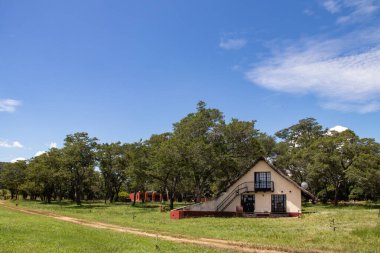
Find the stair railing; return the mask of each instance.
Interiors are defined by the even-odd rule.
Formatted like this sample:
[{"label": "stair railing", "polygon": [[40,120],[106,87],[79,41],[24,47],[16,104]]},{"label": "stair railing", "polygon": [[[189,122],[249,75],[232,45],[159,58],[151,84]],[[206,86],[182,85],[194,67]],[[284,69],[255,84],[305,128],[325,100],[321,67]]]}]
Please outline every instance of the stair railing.
[{"label": "stair railing", "polygon": [[234,190],[229,193],[227,197],[225,197],[221,203],[217,206],[217,211],[221,212],[222,211],[226,209],[236,197],[237,196],[248,191],[248,184],[253,184],[253,182],[244,182],[235,187]]}]

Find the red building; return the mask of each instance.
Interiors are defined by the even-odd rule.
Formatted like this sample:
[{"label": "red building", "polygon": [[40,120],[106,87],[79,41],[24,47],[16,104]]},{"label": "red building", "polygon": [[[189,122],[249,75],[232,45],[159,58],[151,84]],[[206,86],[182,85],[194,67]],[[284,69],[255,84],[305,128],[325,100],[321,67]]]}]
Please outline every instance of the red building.
[{"label": "red building", "polygon": [[[163,194],[155,191],[151,191],[141,192],[140,191],[136,193],[136,202],[158,202],[167,201],[167,197],[166,194]],[[134,201],[134,197],[135,193],[130,193],[130,197],[131,201]]]}]

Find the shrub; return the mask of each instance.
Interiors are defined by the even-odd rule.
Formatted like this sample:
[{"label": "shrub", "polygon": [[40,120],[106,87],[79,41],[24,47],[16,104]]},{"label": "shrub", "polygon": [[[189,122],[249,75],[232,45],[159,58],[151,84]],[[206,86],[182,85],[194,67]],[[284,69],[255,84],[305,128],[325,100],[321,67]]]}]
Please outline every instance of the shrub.
[{"label": "shrub", "polygon": [[11,197],[11,195],[9,191],[5,189],[0,189],[0,199],[4,199],[5,200]]},{"label": "shrub", "polygon": [[122,192],[119,192],[118,196],[118,200],[121,202],[129,202],[130,200],[129,195],[130,194],[124,191],[120,191]]},{"label": "shrub", "polygon": [[356,187],[352,189],[349,195],[349,199],[352,200],[360,200],[364,198],[364,192],[362,188]]}]

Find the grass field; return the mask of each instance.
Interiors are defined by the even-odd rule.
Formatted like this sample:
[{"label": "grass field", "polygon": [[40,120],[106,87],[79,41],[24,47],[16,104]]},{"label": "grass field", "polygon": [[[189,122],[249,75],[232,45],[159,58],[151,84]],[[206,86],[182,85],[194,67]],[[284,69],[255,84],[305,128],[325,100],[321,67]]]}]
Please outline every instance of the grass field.
[{"label": "grass field", "polygon": [[86,203],[80,206],[67,202],[61,203],[45,204],[41,202],[27,201],[17,201],[18,206],[52,211],[70,216],[143,229],[149,231],[195,237],[205,237],[248,242],[261,247],[285,249],[294,249],[305,251],[316,249],[338,252],[380,252],[380,228],[379,205],[362,205],[333,207],[320,205],[305,207],[303,212],[308,212],[301,218],[285,218],[265,219],[243,218],[198,218],[178,220],[169,220],[169,213],[160,213],[157,206],[151,205],[140,205],[133,207],[128,204],[106,205],[100,202]]},{"label": "grass field", "polygon": [[[110,252],[114,253],[121,252],[178,252],[182,253],[201,252],[206,252],[213,253],[222,251],[214,250],[207,248],[164,241],[143,237],[135,236],[123,233],[88,228],[53,220],[49,218],[24,214],[6,209],[0,206],[0,253],[26,252],[30,253],[57,252],[100,252],[98,253]],[[158,244],[158,250],[155,248]]]}]

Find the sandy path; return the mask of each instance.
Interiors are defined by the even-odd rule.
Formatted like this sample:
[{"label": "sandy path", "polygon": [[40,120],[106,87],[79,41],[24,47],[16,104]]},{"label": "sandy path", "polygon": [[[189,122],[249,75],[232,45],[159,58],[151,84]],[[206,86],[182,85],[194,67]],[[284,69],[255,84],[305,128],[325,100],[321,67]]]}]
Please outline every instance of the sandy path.
[{"label": "sandy path", "polygon": [[[245,242],[231,241],[214,239],[206,238],[191,238],[177,237],[173,235],[165,235],[157,233],[148,232],[138,229],[116,225],[81,219],[60,215],[59,214],[47,211],[23,208],[8,205],[5,201],[0,201],[0,205],[8,209],[14,210],[20,212],[33,215],[37,215],[51,218],[84,226],[99,229],[105,229],[118,232],[122,232],[140,236],[156,238],[159,239],[179,243],[185,243],[198,245],[215,248],[226,250],[231,250],[241,252],[270,253],[285,253],[285,251],[281,251],[270,249],[263,249]],[[318,252],[318,253],[323,251],[300,251],[303,252]]]}]

